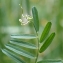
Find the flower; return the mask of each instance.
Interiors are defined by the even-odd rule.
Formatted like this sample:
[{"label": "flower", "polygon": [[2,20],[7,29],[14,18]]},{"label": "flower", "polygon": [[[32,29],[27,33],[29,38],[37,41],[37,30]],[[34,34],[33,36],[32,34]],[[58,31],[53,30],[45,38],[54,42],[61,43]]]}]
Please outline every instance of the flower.
[{"label": "flower", "polygon": [[33,18],[32,16],[26,14],[25,16],[23,13],[23,9],[21,5],[19,4],[21,8],[22,12],[22,16],[21,19],[18,20],[21,22],[21,25],[25,25],[29,23]]},{"label": "flower", "polygon": [[19,19],[19,20],[21,23],[21,25],[25,25],[29,23],[29,22],[34,18],[29,15],[23,15],[22,13],[22,19]]}]

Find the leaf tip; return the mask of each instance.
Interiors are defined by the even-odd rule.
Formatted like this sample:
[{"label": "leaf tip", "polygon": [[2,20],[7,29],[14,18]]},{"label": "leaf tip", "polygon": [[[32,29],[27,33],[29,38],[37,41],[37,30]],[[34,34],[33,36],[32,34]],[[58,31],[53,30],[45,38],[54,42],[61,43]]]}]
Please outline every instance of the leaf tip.
[{"label": "leaf tip", "polygon": [[52,25],[52,23],[50,22],[47,23],[50,25]]}]

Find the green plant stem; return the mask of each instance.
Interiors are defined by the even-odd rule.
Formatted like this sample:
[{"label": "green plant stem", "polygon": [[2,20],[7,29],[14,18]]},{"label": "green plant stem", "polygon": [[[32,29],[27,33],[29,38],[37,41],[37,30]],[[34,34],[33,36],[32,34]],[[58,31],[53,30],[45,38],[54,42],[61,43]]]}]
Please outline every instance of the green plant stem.
[{"label": "green plant stem", "polygon": [[[38,44],[37,55],[35,62],[36,63],[37,63],[38,58],[39,54],[39,38],[38,38],[37,38]],[[38,33],[36,33],[37,36],[38,37]]]}]

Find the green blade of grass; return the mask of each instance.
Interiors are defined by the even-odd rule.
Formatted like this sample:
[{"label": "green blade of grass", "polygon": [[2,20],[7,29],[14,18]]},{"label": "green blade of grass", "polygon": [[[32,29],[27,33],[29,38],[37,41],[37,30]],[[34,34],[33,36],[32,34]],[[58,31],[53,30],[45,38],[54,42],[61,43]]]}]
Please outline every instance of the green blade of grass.
[{"label": "green blade of grass", "polygon": [[9,57],[13,59],[11,60],[13,60],[17,63],[27,63],[22,60],[16,55],[9,51],[5,49],[2,49],[2,52]]},{"label": "green blade of grass", "polygon": [[52,33],[47,39],[41,47],[39,51],[40,53],[46,50],[49,45],[50,45],[52,41],[55,36],[55,33]]},{"label": "green blade of grass", "polygon": [[44,41],[44,40],[47,36],[50,30],[51,26],[51,22],[48,22],[45,27],[41,35],[40,39],[40,43]]},{"label": "green blade of grass", "polygon": [[39,30],[39,24],[38,13],[36,7],[33,7],[32,10],[33,17],[34,25],[36,32],[40,31]]}]

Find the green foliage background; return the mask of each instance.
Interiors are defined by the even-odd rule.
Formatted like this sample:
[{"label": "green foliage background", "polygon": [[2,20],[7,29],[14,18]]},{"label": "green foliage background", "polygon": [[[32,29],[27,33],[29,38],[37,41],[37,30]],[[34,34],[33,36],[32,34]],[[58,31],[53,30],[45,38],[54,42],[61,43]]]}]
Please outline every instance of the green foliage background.
[{"label": "green foliage background", "polygon": [[[13,34],[18,34],[27,33],[25,34],[30,33],[34,33],[34,31],[31,31],[35,29],[33,28],[31,23],[29,23],[29,25],[24,26],[20,25],[19,19],[21,16],[21,9],[19,5],[20,4],[22,4],[24,11],[24,13],[31,14],[31,8],[34,6],[37,8],[39,16],[40,23],[40,27],[39,36],[41,35],[41,29],[42,31],[44,27],[47,22],[50,21],[52,22],[52,27],[51,31],[54,31],[56,34],[56,36],[54,40],[48,49],[41,54],[40,55],[40,59],[63,59],[63,0],[0,0],[0,48],[1,48],[5,47],[3,45],[7,43],[8,43],[9,39],[10,39],[10,35]],[[13,62],[12,62],[10,58],[4,55],[1,51],[0,49],[0,63],[15,63]]]}]

